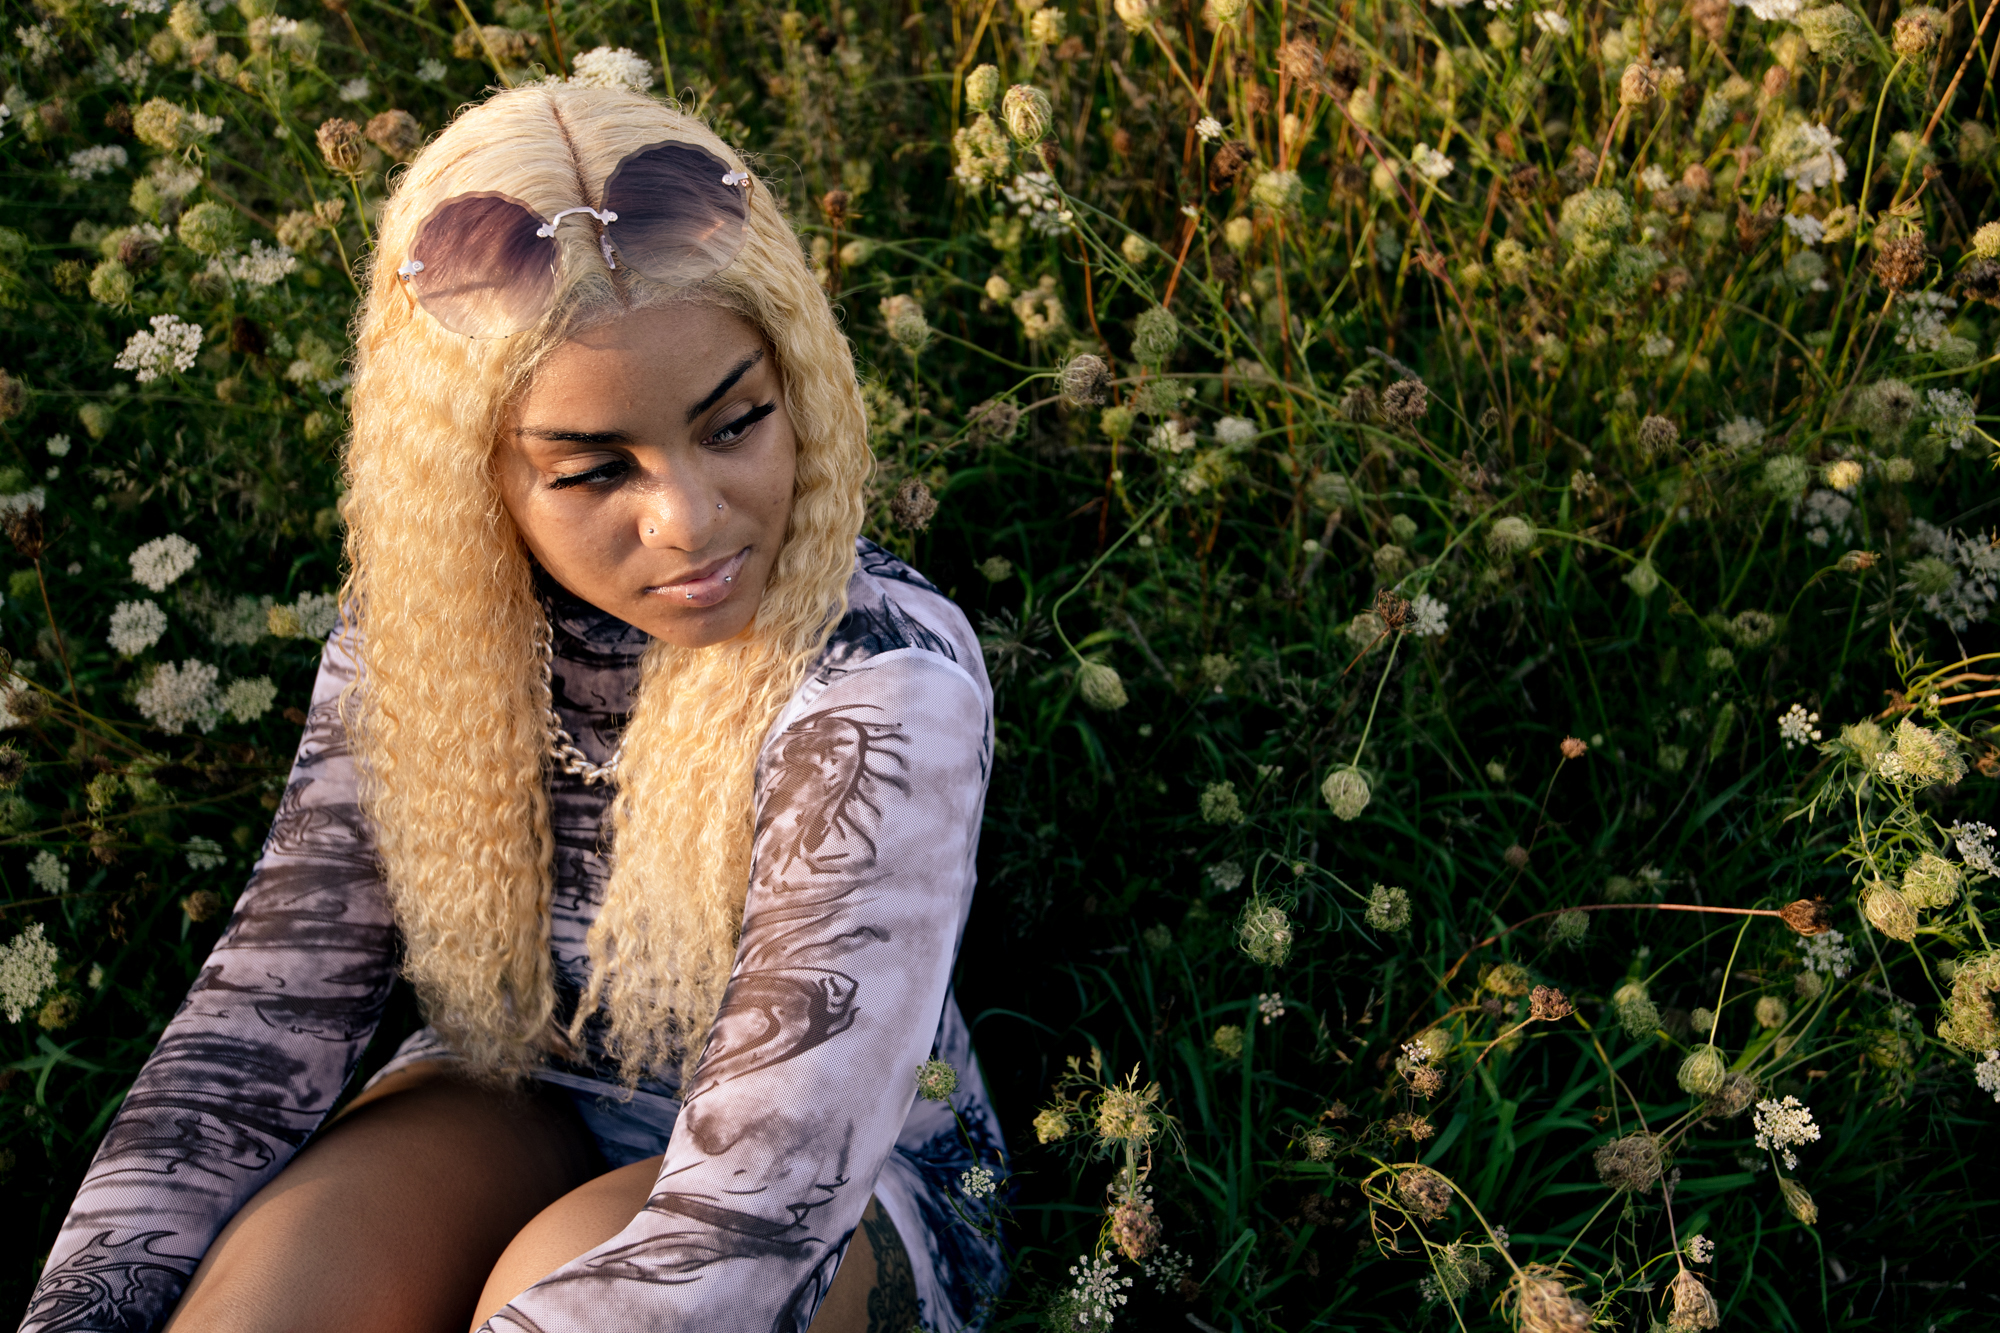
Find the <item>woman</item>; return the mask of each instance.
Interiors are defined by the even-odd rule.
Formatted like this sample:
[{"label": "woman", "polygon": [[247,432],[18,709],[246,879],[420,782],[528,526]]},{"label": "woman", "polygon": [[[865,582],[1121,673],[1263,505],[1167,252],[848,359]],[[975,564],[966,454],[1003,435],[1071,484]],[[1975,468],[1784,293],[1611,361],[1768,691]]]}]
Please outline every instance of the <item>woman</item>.
[{"label": "woman", "polygon": [[[959,611],[908,567],[858,538],[869,453],[850,351],[769,193],[703,125],[644,97],[558,84],[509,91],[466,113],[419,156],[381,213],[378,260],[360,319],[347,479],[348,623],[329,640],[289,789],[234,918],[110,1127],[51,1255],[24,1329],[310,1330],[956,1329],[980,1322],[1005,1270],[958,1178],[975,1165],[1000,1168],[999,1138],[948,983],[966,913],[991,747],[991,697],[977,642]],[[319,1128],[370,1039],[399,963],[430,1020],[333,1124]],[[958,1071],[950,1104],[918,1099],[916,1070],[929,1057]]]}]

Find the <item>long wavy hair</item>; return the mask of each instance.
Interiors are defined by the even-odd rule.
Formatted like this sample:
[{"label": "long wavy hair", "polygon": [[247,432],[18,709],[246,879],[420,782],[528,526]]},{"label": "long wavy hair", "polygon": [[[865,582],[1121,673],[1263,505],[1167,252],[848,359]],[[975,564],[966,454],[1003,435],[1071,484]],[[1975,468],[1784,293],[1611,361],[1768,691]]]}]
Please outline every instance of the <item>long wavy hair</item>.
[{"label": "long wavy hair", "polygon": [[[767,186],[752,184],[744,246],[727,269],[691,289],[669,292],[603,262],[592,226],[563,226],[558,296],[539,326],[507,338],[474,339],[448,332],[413,302],[395,273],[425,218],[442,202],[467,192],[504,192],[548,216],[581,203],[601,208],[606,178],[631,151],[671,139],[697,143],[740,170],[745,164],[699,120],[639,94],[553,84],[506,91],[460,114],[401,175],[380,215],[376,261],[357,322],[352,434],[345,458],[346,588],[361,670],[343,704],[391,900],[406,943],[405,968],[433,1024],[468,1064],[497,1076],[518,1077],[554,1053],[573,1053],[586,1020],[602,1007],[606,1048],[627,1081],[693,1067],[720,1002],[740,929],[751,859],[754,766],[763,739],[842,613],[871,458],[851,350]],[[724,306],[759,328],[776,357],[799,447],[791,526],[748,636],[706,649],[647,648],[613,803],[613,862],[604,904],[588,937],[591,979],[567,1027],[559,1022],[550,944],[552,886],[544,687],[536,637],[545,628],[526,547],[502,502],[493,462],[501,429],[547,353],[585,328],[645,306],[689,299]]]}]

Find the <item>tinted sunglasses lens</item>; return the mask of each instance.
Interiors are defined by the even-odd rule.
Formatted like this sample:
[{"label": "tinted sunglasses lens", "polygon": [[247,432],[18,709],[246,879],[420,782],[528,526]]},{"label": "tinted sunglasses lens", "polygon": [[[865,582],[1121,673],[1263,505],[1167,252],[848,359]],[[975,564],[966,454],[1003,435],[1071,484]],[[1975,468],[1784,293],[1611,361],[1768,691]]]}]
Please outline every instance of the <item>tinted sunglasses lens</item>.
[{"label": "tinted sunglasses lens", "polygon": [[605,186],[604,207],[618,218],[605,229],[622,262],[653,281],[676,286],[696,282],[728,266],[743,244],[747,211],[746,190],[722,180],[733,168],[712,154],[690,144],[671,142],[638,150],[621,163]]},{"label": "tinted sunglasses lens", "polygon": [[469,336],[498,337],[531,328],[546,313],[553,299],[558,249],[552,240],[536,235],[542,221],[522,203],[498,194],[457,196],[440,207],[422,224],[411,250],[411,258],[423,266],[409,277],[411,290],[424,307],[446,329]]}]

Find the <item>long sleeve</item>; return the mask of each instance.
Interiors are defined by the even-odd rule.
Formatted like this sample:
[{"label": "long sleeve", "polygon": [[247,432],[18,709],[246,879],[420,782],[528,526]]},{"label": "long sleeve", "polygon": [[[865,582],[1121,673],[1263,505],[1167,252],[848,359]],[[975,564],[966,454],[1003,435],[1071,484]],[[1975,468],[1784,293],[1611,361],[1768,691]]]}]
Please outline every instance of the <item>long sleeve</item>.
[{"label": "long sleeve", "polygon": [[500,1333],[613,1333],[623,1330],[769,1333],[806,1328],[916,1100],[916,1068],[932,1051],[971,894],[976,841],[992,756],[991,705],[984,683],[943,653],[908,647],[876,655],[816,693],[804,692],[781,719],[760,763],[753,868],[739,950],[720,1012],[644,1210],[613,1240],[549,1275],[496,1315],[487,1327]]},{"label": "long sleeve", "polygon": [[22,1326],[24,1333],[141,1333],[163,1325],[210,1243],[230,1217],[289,1160],[330,1110],[376,1026],[395,976],[395,928],[355,789],[355,776],[338,710],[338,696],[353,674],[353,662],[336,642],[325,649],[304,734],[274,825],[234,915],[114,1118],[59,1234]]}]

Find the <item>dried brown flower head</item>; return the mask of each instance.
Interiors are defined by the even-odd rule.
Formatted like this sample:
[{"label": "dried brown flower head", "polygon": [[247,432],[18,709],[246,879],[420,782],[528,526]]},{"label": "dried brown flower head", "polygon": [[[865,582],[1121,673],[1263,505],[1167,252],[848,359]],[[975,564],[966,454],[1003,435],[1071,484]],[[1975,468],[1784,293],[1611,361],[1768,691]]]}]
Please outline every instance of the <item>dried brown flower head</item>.
[{"label": "dried brown flower head", "polygon": [[1385,588],[1377,591],[1374,599],[1373,610],[1388,631],[1392,633],[1402,628],[1408,623],[1410,612],[1410,602],[1390,589]]},{"label": "dried brown flower head", "polygon": [[196,923],[206,922],[219,914],[223,905],[220,895],[212,890],[205,889],[195,891],[182,899],[180,906],[189,921]]},{"label": "dried brown flower head", "polygon": [[1893,292],[1899,292],[1913,286],[1922,276],[1926,263],[1926,248],[1921,236],[1904,235],[1879,243],[1870,269],[1884,287]]},{"label": "dried brown flower head", "polygon": [[1530,996],[1530,1015],[1533,1019],[1543,1021],[1556,1021],[1567,1017],[1574,1013],[1574,1007],[1561,990],[1547,986],[1535,986]]},{"label": "dried brown flower head", "polygon": [[1959,289],[1968,299],[2000,305],[2000,261],[1986,258],[1975,258],[1961,268],[1957,280]]},{"label": "dried brown flower head", "polygon": [[1356,422],[1365,422],[1377,419],[1380,414],[1380,404],[1372,388],[1364,385],[1351,389],[1343,398],[1340,405],[1341,414],[1348,420]]},{"label": "dried brown flower head", "polygon": [[1395,1181],[1394,1190],[1397,1200],[1411,1213],[1425,1221],[1434,1221],[1443,1217],[1448,1210],[1453,1196],[1452,1186],[1438,1173],[1426,1167],[1417,1167],[1403,1172]]},{"label": "dried brown flower head", "polygon": [[1428,390],[1422,381],[1412,379],[1404,379],[1389,386],[1382,394],[1381,409],[1385,417],[1395,423],[1405,424],[1417,421],[1426,414],[1428,407]]},{"label": "dried brown flower head", "polygon": [[1427,1099],[1434,1097],[1443,1090],[1445,1078],[1442,1070],[1427,1065],[1418,1067],[1410,1071],[1408,1078],[1411,1087],[1419,1095]]},{"label": "dried brown flower head", "polygon": [[1817,899],[1799,899],[1779,909],[1779,914],[1784,923],[1801,936],[1817,935],[1831,929],[1830,919],[1825,903]]},{"label": "dried brown flower head", "polygon": [[1640,448],[1650,457],[1672,448],[1679,443],[1679,431],[1677,425],[1669,418],[1655,414],[1649,414],[1640,422],[1637,437]]},{"label": "dried brown flower head", "polygon": [[898,526],[914,531],[925,530],[938,510],[938,502],[928,487],[921,479],[912,477],[905,480],[898,488],[890,503],[891,514]]},{"label": "dried brown flower head", "polygon": [[1689,11],[1694,21],[1700,28],[1709,42],[1718,44],[1723,41],[1728,29],[1732,13],[1732,7],[1728,0],[1694,0]]},{"label": "dried brown flower head", "polygon": [[322,122],[316,133],[317,146],[329,169],[338,174],[352,176],[366,170],[372,153],[360,127],[350,120],[333,116]]},{"label": "dried brown flower head", "polygon": [[1017,405],[1005,399],[990,399],[976,405],[967,415],[967,438],[977,445],[983,446],[1006,441],[1012,437],[1017,427],[1021,413]]},{"label": "dried brown flower head", "polygon": [[1636,1132],[1611,1140],[1593,1153],[1593,1163],[1602,1181],[1615,1190],[1649,1192],[1661,1179],[1663,1159],[1658,1140],[1650,1133]]},{"label": "dried brown flower head", "polygon": [[1514,870],[1519,871],[1524,870],[1530,862],[1530,854],[1527,848],[1517,843],[1506,848],[1502,855],[1503,862]]},{"label": "dried brown flower head", "polygon": [[819,207],[829,223],[836,226],[840,225],[847,220],[852,197],[845,189],[832,189],[823,194],[819,201]]},{"label": "dried brown flower head", "polygon": [[364,132],[367,139],[386,154],[397,161],[406,161],[414,156],[423,143],[422,128],[413,115],[402,109],[391,109],[380,113],[369,120]]},{"label": "dried brown flower head", "polygon": [[1222,192],[1230,187],[1248,164],[1254,159],[1254,149],[1246,141],[1232,140],[1222,144],[1209,164],[1209,180],[1211,191]]},{"label": "dried brown flower head", "polygon": [[1703,1108],[1703,1115],[1710,1118],[1729,1119],[1741,1114],[1757,1100],[1758,1087],[1754,1079],[1744,1073],[1732,1071],[1725,1074],[1720,1088],[1706,1099]]},{"label": "dried brown flower head", "polygon": [[1546,1265],[1530,1264],[1517,1271],[1502,1302],[1517,1310],[1521,1333],[1588,1333],[1591,1322],[1591,1308],[1569,1295],[1556,1270]]},{"label": "dried brown flower head", "polygon": [[1842,555],[1836,563],[1838,568],[1843,572],[1853,573],[1865,571],[1874,567],[1880,561],[1879,553],[1859,550],[1849,550]]},{"label": "dried brown flower head", "polygon": [[117,254],[118,261],[134,272],[143,271],[159,261],[163,252],[160,241],[145,231],[134,229],[120,238]]},{"label": "dried brown flower head", "polygon": [[1647,64],[1633,61],[1626,66],[1620,80],[1619,96],[1621,105],[1628,107],[1644,105],[1655,97],[1659,90],[1659,80],[1655,71]]},{"label": "dried brown flower head", "polygon": [[1781,215],[1782,209],[1778,196],[1774,195],[1754,210],[1740,200],[1737,205],[1736,231],[1739,249],[1746,253],[1754,250],[1775,228]]},{"label": "dried brown flower head", "polygon": [[1715,1299],[1706,1286],[1694,1273],[1682,1268],[1673,1280],[1670,1288],[1673,1306],[1670,1326],[1678,1333],[1682,1330],[1692,1332],[1717,1328],[1719,1324],[1719,1309]]},{"label": "dried brown flower head", "polygon": [[0,523],[0,529],[19,553],[27,559],[36,560],[46,551],[48,543],[42,512],[35,507],[8,512]]},{"label": "dried brown flower head", "polygon": [[1108,365],[1101,357],[1086,353],[1072,358],[1063,368],[1060,379],[1061,393],[1066,402],[1077,406],[1098,405],[1107,401],[1110,393],[1111,377]]},{"label": "dried brown flower head", "polygon": [[1574,760],[1584,757],[1588,748],[1586,742],[1574,736],[1564,737],[1560,744],[1560,750],[1565,760]]},{"label": "dried brown flower head", "polygon": [[1324,58],[1317,43],[1304,37],[1295,36],[1281,45],[1276,56],[1279,72],[1295,82],[1315,87],[1320,86],[1324,69]]}]

